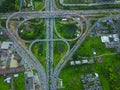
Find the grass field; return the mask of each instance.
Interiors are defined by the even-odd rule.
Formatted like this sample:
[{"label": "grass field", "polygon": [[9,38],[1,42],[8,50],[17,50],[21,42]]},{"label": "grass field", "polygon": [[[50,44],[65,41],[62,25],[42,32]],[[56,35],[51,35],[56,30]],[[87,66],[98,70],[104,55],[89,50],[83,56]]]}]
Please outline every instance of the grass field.
[{"label": "grass field", "polygon": [[32,51],[33,53],[37,58],[43,66],[45,69],[46,67],[46,43],[44,42],[38,42],[40,43],[35,43],[32,48]]},{"label": "grass field", "polygon": [[67,39],[72,39],[77,37],[75,35],[77,30],[79,30],[77,26],[76,27],[76,22],[74,23],[64,23],[60,22],[57,20],[56,28],[59,34],[63,37]]},{"label": "grass field", "polygon": [[105,44],[102,43],[100,38],[96,37],[87,37],[83,44],[82,44],[80,48],[79,46],[79,48],[76,52],[74,56],[77,55],[86,56],[90,57],[93,56],[93,50],[95,50],[98,56],[99,55],[109,53],[115,52],[114,51],[114,49],[111,49],[105,48]]},{"label": "grass field", "polygon": [[[44,8],[44,2],[41,0],[33,0],[33,4],[35,12],[36,11],[42,11]],[[32,6],[26,8],[29,10],[32,10]],[[30,3],[30,0],[28,0],[27,3]]]},{"label": "grass field", "polygon": [[38,10],[43,10],[44,9],[44,5],[43,2],[38,1],[34,1],[35,10],[40,11]]},{"label": "grass field", "polygon": [[4,82],[4,76],[0,76],[0,90],[9,90],[10,86],[10,85]]},{"label": "grass field", "polygon": [[[45,33],[44,22],[41,23],[41,24],[27,23],[27,25],[24,24],[19,27],[19,35],[22,39],[27,40],[31,40],[41,38],[41,39],[45,38]],[[20,31],[23,29],[23,32]]]},{"label": "grass field", "polygon": [[15,90],[25,90],[25,83],[24,79],[25,81],[24,76],[24,72],[20,73],[18,73],[19,75],[19,77],[14,79],[14,86]]},{"label": "grass field", "polygon": [[61,59],[65,54],[67,52],[68,48],[66,44],[66,43],[60,41],[58,42],[54,42],[54,68],[56,66]]},{"label": "grass field", "polygon": [[[63,86],[64,88],[59,90],[83,90],[82,81],[81,83],[80,76],[84,74],[95,73],[95,72],[99,74],[101,83],[103,88],[103,90],[120,90],[120,85],[119,87],[120,83],[119,81],[120,75],[120,54],[116,54],[118,55],[114,55],[104,56],[102,57],[103,61],[102,63],[98,63],[96,60],[94,64],[78,65],[74,66],[70,66],[70,62],[68,62],[64,69],[62,71],[59,77],[59,78],[63,79]],[[100,38],[94,37],[87,37],[86,39],[76,52],[74,56],[75,60],[79,60],[81,59],[76,56],[79,55],[86,56],[90,57],[93,56],[92,51],[93,47],[96,51],[97,53],[97,55],[114,52],[114,50],[112,49],[106,49],[104,45],[104,44],[101,43]]]}]

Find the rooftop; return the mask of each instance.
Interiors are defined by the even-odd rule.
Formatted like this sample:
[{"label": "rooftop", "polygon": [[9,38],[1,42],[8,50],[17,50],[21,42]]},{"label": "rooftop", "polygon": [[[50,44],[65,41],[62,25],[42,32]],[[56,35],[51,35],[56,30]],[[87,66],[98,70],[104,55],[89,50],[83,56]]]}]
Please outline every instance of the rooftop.
[{"label": "rooftop", "polygon": [[1,49],[9,49],[9,48],[12,43],[13,42],[2,42],[1,45]]}]

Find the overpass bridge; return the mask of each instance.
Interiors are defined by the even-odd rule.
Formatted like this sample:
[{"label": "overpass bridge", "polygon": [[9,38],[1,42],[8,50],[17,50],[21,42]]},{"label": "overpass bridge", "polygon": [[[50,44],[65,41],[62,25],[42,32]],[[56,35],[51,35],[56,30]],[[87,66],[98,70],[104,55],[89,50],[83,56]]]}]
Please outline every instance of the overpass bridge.
[{"label": "overpass bridge", "polygon": [[4,13],[6,14],[0,13],[0,19],[7,19],[8,17],[11,18],[15,18],[22,17],[27,19],[38,18],[53,18],[60,17],[64,17],[68,15],[68,16],[71,15],[72,16],[73,14],[73,16],[77,15],[92,16],[95,14],[98,14],[99,16],[99,13],[107,13],[116,12],[120,12],[120,9],[107,9],[103,10],[76,10],[78,11],[74,10],[67,10],[61,11],[63,10],[59,11],[40,11],[26,12],[19,12],[13,13],[11,16],[11,13]]}]

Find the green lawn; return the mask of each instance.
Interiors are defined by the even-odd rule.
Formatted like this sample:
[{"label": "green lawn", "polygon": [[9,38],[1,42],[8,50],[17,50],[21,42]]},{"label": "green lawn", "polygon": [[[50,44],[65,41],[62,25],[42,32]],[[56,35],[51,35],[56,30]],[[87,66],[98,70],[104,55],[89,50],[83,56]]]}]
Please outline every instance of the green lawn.
[{"label": "green lawn", "polygon": [[[41,24],[27,23],[28,25],[27,26],[24,24],[19,27],[19,36],[23,39],[26,40],[30,40],[37,39],[41,38],[41,39],[45,38],[45,31],[44,22],[41,23]],[[23,32],[20,32],[22,30],[23,28]]]},{"label": "green lawn", "polygon": [[[42,11],[44,8],[44,1],[40,0],[33,0],[33,4],[35,12],[36,11]],[[29,10],[32,10],[32,6],[26,8]],[[30,1],[30,0],[26,2],[29,3],[30,3]]]},{"label": "green lawn", "polygon": [[67,24],[60,22],[57,21],[56,28],[59,34],[63,37],[67,39],[72,39],[77,37],[75,35],[77,30],[79,30],[77,26],[76,27],[76,23],[65,23]]},{"label": "green lawn", "polygon": [[6,19],[1,19],[3,20],[0,20],[2,26],[5,27],[6,27]]},{"label": "green lawn", "polygon": [[43,66],[45,69],[46,67],[46,43],[44,42],[38,42],[40,43],[35,43],[32,48],[32,51],[33,53],[37,58]]},{"label": "green lawn", "polygon": [[9,90],[10,86],[10,85],[4,82],[4,76],[0,76],[0,90]]},{"label": "green lawn", "polygon": [[[120,90],[120,81],[119,83],[120,75],[120,54],[115,55],[103,56],[102,55],[103,62],[98,64],[97,59],[94,64],[84,65],[82,65],[70,66],[70,62],[68,62],[64,69],[62,71],[59,77],[59,78],[63,79],[63,84],[64,88],[59,90],[83,90],[82,84],[80,78],[81,75],[86,74],[93,73],[97,72],[99,74],[101,83],[103,88],[103,90]],[[110,53],[114,53],[114,49],[109,49],[105,48],[105,45],[101,42],[100,38],[96,37],[87,37],[85,41],[83,43],[78,49],[74,55],[73,59],[74,58],[76,60],[81,60],[82,58],[77,57],[78,55],[90,57],[93,56],[92,52],[93,48],[97,53],[97,55],[105,54]]]},{"label": "green lawn", "polygon": [[105,44],[101,42],[101,38],[97,37],[87,37],[86,39],[76,52],[74,56],[76,57],[76,55],[87,56],[91,57],[92,55],[93,57],[93,50],[95,50],[98,56],[99,55],[109,53],[115,52],[114,51],[114,49],[111,49],[105,48]]},{"label": "green lawn", "polygon": [[19,77],[15,79],[14,80],[14,86],[15,90],[25,90],[25,81],[23,80],[25,80],[24,76],[24,72],[20,73],[18,73],[19,75]]},{"label": "green lawn", "polygon": [[77,41],[78,40],[73,40],[75,41],[69,41],[70,48],[72,48],[75,44]]},{"label": "green lawn", "polygon": [[29,50],[30,43],[25,43],[25,45]]},{"label": "green lawn", "polygon": [[43,10],[44,8],[44,3],[39,1],[34,1],[35,10],[39,11],[37,10]]},{"label": "green lawn", "polygon": [[56,66],[61,59],[65,54],[67,52],[68,48],[66,44],[66,43],[60,41],[58,42],[54,42],[54,68]]}]

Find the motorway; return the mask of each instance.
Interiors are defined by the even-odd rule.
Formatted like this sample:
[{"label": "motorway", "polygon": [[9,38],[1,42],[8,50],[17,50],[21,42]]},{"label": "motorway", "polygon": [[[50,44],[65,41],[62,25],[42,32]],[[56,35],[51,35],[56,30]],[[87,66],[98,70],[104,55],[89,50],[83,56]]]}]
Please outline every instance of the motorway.
[{"label": "motorway", "polygon": [[[62,10],[60,11],[54,11],[54,0],[45,0],[45,11],[41,11],[27,12],[18,12],[14,13],[8,17],[6,22],[6,27],[10,37],[13,41],[16,48],[16,50],[21,56],[24,60],[24,61],[29,67],[34,68],[38,71],[39,75],[39,77],[41,85],[41,89],[44,90],[57,90],[57,84],[58,76],[60,73],[60,72],[62,69],[73,55],[74,53],[85,39],[87,36],[91,31],[95,25],[95,23],[89,30],[89,23],[86,19],[85,17],[88,16],[93,15],[93,13],[108,12],[119,12],[120,10],[111,9],[103,10],[89,10],[83,11],[85,10],[71,11],[67,10],[67,11]],[[78,41],[77,42],[70,51],[70,47],[66,39],[62,38],[59,40],[66,42],[66,43],[68,46],[68,50],[67,52],[60,61],[55,68],[54,70],[53,67],[53,62],[54,62],[53,58],[54,54],[53,51],[54,41],[59,41],[58,39],[56,40],[53,39],[53,31],[55,22],[55,18],[58,17],[65,17],[66,15],[69,16],[80,15],[85,21],[86,25],[86,29],[82,34]],[[36,40],[32,42],[30,46],[29,51],[25,49],[21,42],[17,39],[18,36],[16,32],[17,37],[15,36],[9,28],[9,23],[12,18],[16,18],[20,17],[23,17],[25,19],[22,23],[26,20],[28,20],[34,18],[45,18],[46,32],[46,39],[42,40]],[[32,45],[36,42],[40,42],[41,41],[45,41],[47,42],[46,55],[46,65],[47,69],[46,73],[43,67],[37,59],[33,54],[31,51],[31,49]],[[21,25],[19,24],[17,28]],[[1,17],[3,16],[1,13]]]},{"label": "motorway", "polygon": [[6,27],[7,31],[9,34],[9,36],[13,42],[15,47],[16,47],[16,50],[20,56],[21,56],[25,63],[26,64],[30,66],[28,67],[34,67],[32,68],[36,69],[39,74],[39,78],[41,82],[40,81],[41,85],[41,89],[44,90],[48,90],[47,87],[47,81],[45,72],[43,67],[34,55],[29,52],[29,51],[25,49],[21,42],[17,39],[11,31],[8,26],[9,26],[10,18],[8,18],[6,22]]},{"label": "motorway", "polygon": [[11,13],[6,13],[5,16],[2,12],[0,15],[1,20],[3,17],[4,19],[11,18],[15,18],[22,17],[27,19],[38,18],[49,18],[47,19],[51,18],[62,17],[69,15],[67,16],[72,15],[78,15],[78,14],[86,16],[91,16],[95,14],[99,14],[98,15],[101,13],[105,13],[118,12],[119,14],[120,10],[120,9],[106,9],[102,10],[66,10],[52,11],[35,11],[29,12],[31,11],[25,12],[16,12],[11,15],[9,14]]},{"label": "motorway", "polygon": [[[52,41],[53,37],[53,19],[51,18],[47,18],[46,20],[45,18],[46,32],[46,39],[52,39],[49,41],[47,41],[46,54],[46,68],[47,66],[46,72],[48,83],[48,90],[53,90],[53,80],[52,82],[53,78],[52,80],[53,74],[53,65],[54,59],[53,61],[54,58],[53,53],[54,55],[53,50],[53,39]],[[47,12],[51,12],[53,9],[53,0],[49,1],[51,0],[46,0],[45,3],[45,11]]]},{"label": "motorway", "polygon": [[74,53],[85,39],[86,37],[92,29],[88,29],[89,27],[89,23],[85,17],[84,16],[80,16],[85,20],[86,26],[86,30],[85,31],[80,38],[79,38],[77,42],[70,51],[68,55],[64,56],[56,66],[54,72],[54,79],[53,77],[54,81],[54,89],[52,90],[56,90],[57,86],[56,83],[57,85],[57,80],[61,70],[62,70],[62,69],[70,59],[73,55]]},{"label": "motorway", "polygon": [[93,29],[95,27],[96,23],[104,19],[105,18],[100,18],[89,30],[89,24],[90,26],[89,21],[88,23],[86,19],[86,23],[87,27],[85,31],[82,35],[77,42],[70,51],[68,55],[61,59],[61,60],[57,65],[54,71],[54,79],[55,89],[53,90],[56,90],[57,86],[56,84],[57,82],[58,77],[60,73],[63,68],[63,66],[64,68],[67,62],[68,62],[75,52],[79,47],[85,39]]}]

